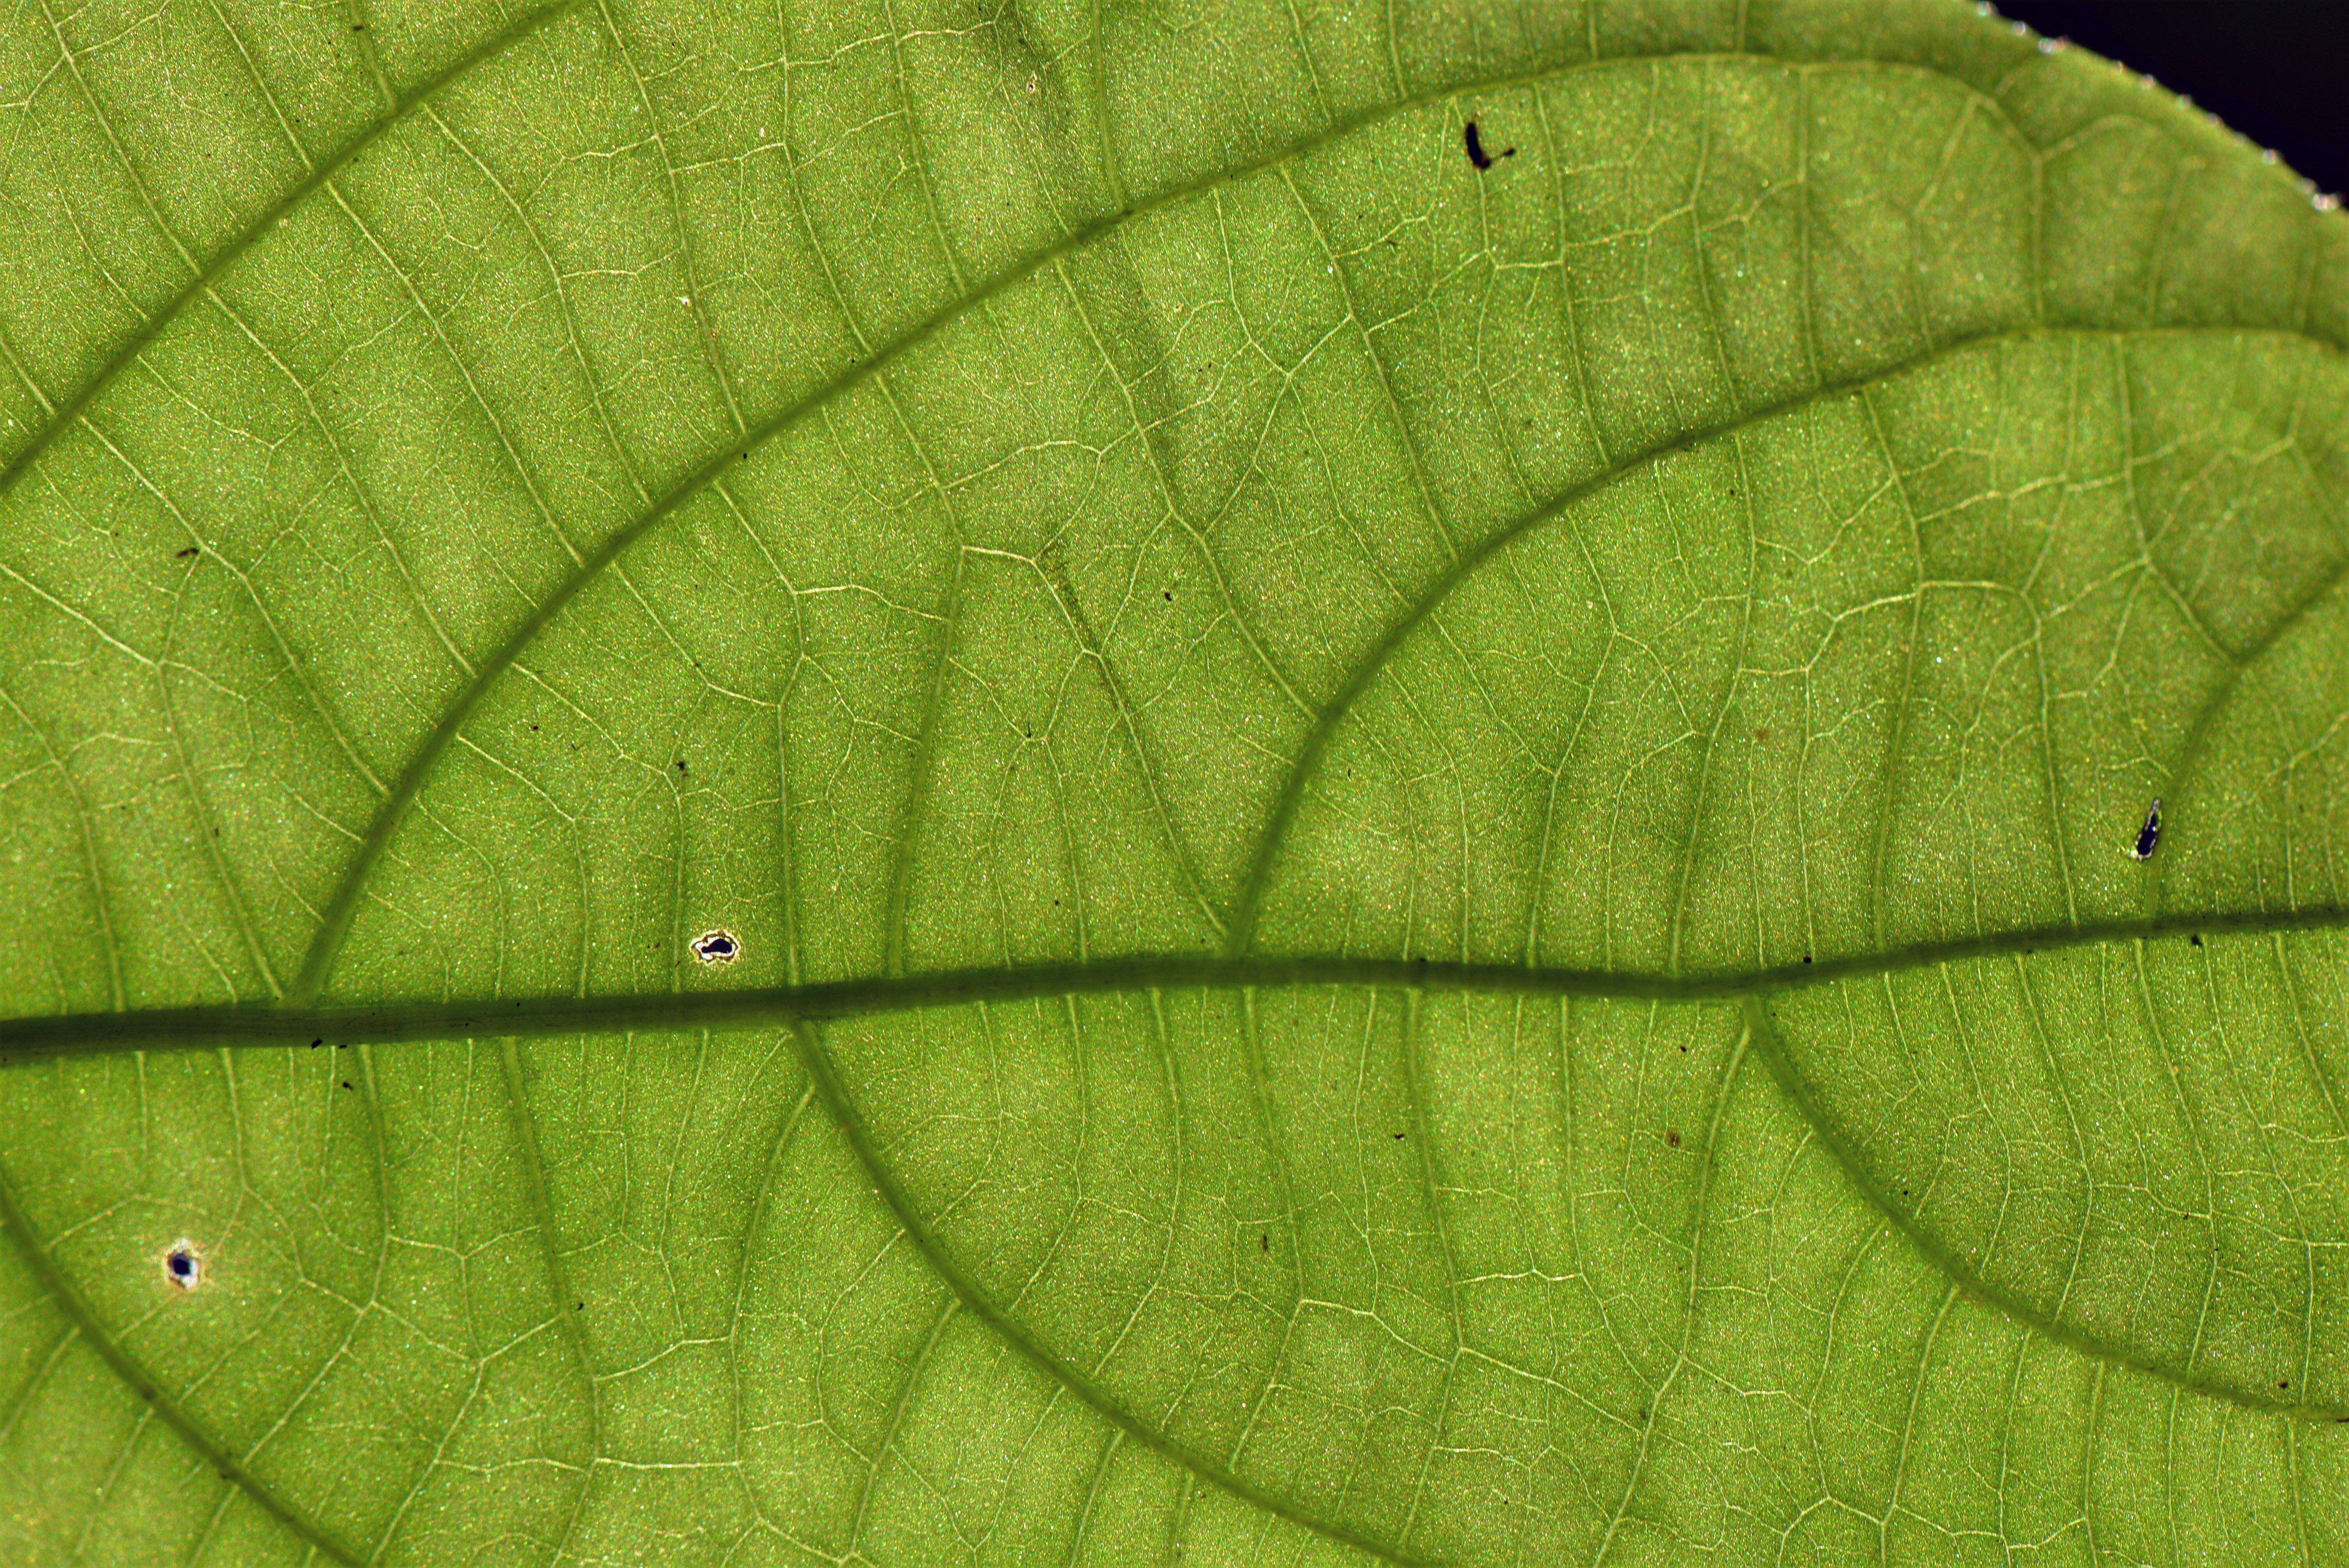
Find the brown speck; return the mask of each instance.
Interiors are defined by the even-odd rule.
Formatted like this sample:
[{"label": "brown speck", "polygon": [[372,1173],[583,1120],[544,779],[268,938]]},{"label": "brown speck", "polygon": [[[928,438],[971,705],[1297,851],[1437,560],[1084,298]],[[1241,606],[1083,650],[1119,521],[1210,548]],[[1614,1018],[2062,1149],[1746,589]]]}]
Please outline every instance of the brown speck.
[{"label": "brown speck", "polygon": [[183,560],[193,557],[201,553],[200,547],[191,545],[174,552],[174,558]]},{"label": "brown speck", "polygon": [[2190,944],[2199,949],[2204,945],[2201,938],[2197,933],[2189,936]]},{"label": "brown speck", "polygon": [[348,1080],[342,1080],[340,1087],[346,1090],[353,1090],[353,1084]]},{"label": "brown speck", "polygon": [[1171,590],[1163,591],[1163,597],[1166,602],[1171,602],[1173,597]]},{"label": "brown speck", "polygon": [[1495,153],[1488,152],[1483,145],[1478,128],[1475,120],[1471,119],[1464,125],[1464,137],[1467,155],[1474,168],[1480,171],[1489,169],[1498,160],[1513,156],[1516,150],[1513,145]]},{"label": "brown speck", "polygon": [[687,762],[683,759],[677,759],[674,765],[677,770],[681,774],[688,772]]},{"label": "brown speck", "polygon": [[1270,1247],[1268,1233],[1259,1233],[1260,1250],[1267,1253],[1270,1252]]},{"label": "brown speck", "polygon": [[1771,732],[1767,727],[1756,727],[1754,733],[1754,739],[1758,744],[1765,744],[1769,741]]},{"label": "brown speck", "polygon": [[1676,1149],[1682,1146],[1682,1135],[1676,1127],[1668,1127],[1665,1133],[1665,1140],[1669,1146]]}]

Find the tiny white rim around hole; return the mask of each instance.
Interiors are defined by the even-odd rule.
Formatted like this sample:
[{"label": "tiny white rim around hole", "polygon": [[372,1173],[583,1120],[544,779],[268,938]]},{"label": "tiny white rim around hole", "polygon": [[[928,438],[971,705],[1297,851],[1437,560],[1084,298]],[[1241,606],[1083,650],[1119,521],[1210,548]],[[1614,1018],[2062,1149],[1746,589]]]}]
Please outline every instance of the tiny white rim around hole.
[{"label": "tiny white rim around hole", "polygon": [[[205,1258],[202,1249],[190,1238],[181,1237],[164,1250],[158,1263],[165,1280],[173,1288],[182,1293],[191,1292],[202,1283],[205,1268]],[[183,1253],[192,1264],[191,1272],[183,1278],[172,1269],[172,1260]]]}]

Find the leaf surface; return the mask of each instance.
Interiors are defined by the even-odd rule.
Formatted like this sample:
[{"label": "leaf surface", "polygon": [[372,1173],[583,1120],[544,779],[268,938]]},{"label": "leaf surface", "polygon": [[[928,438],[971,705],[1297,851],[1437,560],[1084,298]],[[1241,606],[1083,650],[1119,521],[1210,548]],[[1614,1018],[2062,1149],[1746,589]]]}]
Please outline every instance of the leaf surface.
[{"label": "leaf surface", "polygon": [[2349,1552],[2349,227],[2278,168],[2149,85],[1938,2],[1386,10],[798,6],[762,15],[650,0],[518,12],[45,7],[6,26],[0,391],[0,1554],[18,1562],[1024,1562],[2309,1561]]}]

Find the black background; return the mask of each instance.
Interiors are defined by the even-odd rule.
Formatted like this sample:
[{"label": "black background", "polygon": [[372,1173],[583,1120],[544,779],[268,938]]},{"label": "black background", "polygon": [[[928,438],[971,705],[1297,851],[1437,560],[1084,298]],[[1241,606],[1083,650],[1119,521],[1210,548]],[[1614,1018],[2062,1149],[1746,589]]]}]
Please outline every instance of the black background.
[{"label": "black background", "polygon": [[2349,189],[2349,0],[2016,0],[1996,5],[1998,15],[2112,58],[2193,100],[2255,144],[2273,150],[2296,172],[2314,181],[2319,191],[2338,194]]}]

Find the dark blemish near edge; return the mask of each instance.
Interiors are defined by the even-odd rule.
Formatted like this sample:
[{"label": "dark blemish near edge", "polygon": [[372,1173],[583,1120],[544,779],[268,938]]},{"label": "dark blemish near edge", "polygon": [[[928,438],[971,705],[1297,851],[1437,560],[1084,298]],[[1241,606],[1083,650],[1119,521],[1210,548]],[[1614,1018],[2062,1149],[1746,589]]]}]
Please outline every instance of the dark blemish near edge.
[{"label": "dark blemish near edge", "polygon": [[1513,145],[1494,153],[1488,153],[1483,146],[1477,125],[1472,119],[1464,124],[1464,136],[1466,153],[1474,168],[1480,171],[1489,169],[1498,160],[1513,156],[1516,150]]},{"label": "dark blemish near edge", "polygon": [[2193,947],[2199,948],[2204,945],[2202,939],[2197,933],[2189,935],[2189,943]]}]

